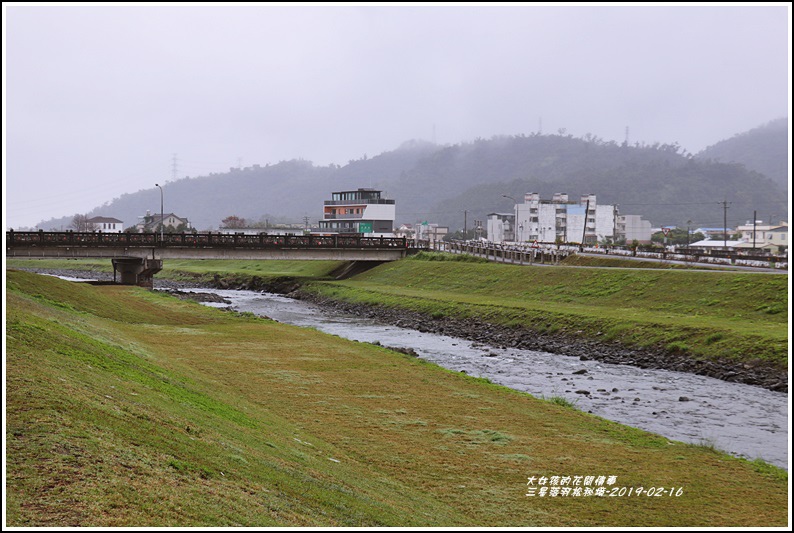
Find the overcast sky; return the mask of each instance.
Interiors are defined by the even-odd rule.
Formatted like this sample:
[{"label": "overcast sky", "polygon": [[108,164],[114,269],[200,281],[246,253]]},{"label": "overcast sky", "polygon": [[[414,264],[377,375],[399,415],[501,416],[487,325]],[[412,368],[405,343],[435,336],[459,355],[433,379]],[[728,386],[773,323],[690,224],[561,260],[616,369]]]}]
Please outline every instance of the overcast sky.
[{"label": "overcast sky", "polygon": [[504,134],[556,133],[562,128],[577,137],[589,133],[622,143],[629,127],[629,141],[676,143],[693,153],[733,135],[790,114],[791,13],[789,4],[701,6],[449,5],[428,6],[256,5],[19,5],[3,3],[4,159],[5,227],[32,226],[45,219],[86,212],[116,197],[171,181],[175,154],[177,178],[225,171],[232,167],[303,158],[320,165],[337,164],[394,149],[410,138],[452,144]]}]

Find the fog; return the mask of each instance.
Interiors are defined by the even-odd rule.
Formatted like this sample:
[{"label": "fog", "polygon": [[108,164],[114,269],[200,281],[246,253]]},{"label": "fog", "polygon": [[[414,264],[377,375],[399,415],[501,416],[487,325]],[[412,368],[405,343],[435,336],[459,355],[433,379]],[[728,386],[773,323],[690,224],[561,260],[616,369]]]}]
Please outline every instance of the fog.
[{"label": "fog", "polygon": [[678,143],[691,153],[790,112],[790,4],[682,6],[646,5],[631,6],[443,5],[438,6],[248,5],[23,5],[4,2],[4,221],[7,228],[32,226],[46,219],[86,212],[120,195],[185,177],[296,158],[308,159],[318,165],[337,164],[391,150],[410,139],[423,139],[444,145],[501,135],[566,132],[578,136],[591,133],[607,140],[628,141]]}]

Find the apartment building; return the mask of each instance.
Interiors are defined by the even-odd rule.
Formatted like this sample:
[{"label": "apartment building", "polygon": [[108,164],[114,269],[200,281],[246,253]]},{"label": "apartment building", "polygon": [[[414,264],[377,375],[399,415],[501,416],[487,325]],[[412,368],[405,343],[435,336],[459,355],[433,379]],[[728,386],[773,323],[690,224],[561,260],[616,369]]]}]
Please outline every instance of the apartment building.
[{"label": "apartment building", "polygon": [[613,205],[599,205],[595,194],[582,195],[578,201],[571,201],[566,193],[555,193],[551,200],[541,200],[539,193],[526,193],[524,199],[524,203],[516,204],[515,229],[516,240],[520,242],[543,242],[550,243],[557,242],[594,244],[607,238],[615,238],[617,208]]},{"label": "apartment building", "polygon": [[511,242],[516,240],[515,229],[515,214],[497,213],[491,213],[487,215],[486,229],[487,231],[487,239],[492,242],[502,242],[506,241]]},{"label": "apartment building", "polygon": [[630,244],[635,240],[640,244],[650,244],[653,231],[650,222],[644,219],[639,215],[620,215],[618,214],[616,218],[616,241],[621,241]]}]

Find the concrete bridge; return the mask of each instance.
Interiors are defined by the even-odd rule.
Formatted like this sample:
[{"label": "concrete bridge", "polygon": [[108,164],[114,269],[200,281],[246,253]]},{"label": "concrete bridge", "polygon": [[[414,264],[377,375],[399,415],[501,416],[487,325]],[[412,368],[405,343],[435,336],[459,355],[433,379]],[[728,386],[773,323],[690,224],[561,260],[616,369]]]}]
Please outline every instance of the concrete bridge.
[{"label": "concrete bridge", "polygon": [[329,236],[307,235],[254,235],[209,233],[189,234],[71,232],[22,232],[6,231],[6,256],[25,258],[107,258],[112,260],[115,280],[117,270],[121,275],[121,283],[151,285],[152,276],[161,270],[163,259],[218,259],[366,261],[383,262],[401,259],[408,253],[410,244],[405,238],[367,237],[356,235],[333,235]]}]

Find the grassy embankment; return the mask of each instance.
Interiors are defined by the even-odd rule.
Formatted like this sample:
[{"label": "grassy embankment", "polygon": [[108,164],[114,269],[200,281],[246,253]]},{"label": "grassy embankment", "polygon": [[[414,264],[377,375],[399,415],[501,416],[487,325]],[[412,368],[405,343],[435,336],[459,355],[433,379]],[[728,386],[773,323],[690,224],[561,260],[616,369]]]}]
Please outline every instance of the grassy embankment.
[{"label": "grassy embankment", "polygon": [[479,262],[458,261],[459,256],[448,256],[452,261],[426,260],[446,257],[421,254],[416,258],[386,264],[348,280],[310,282],[303,290],[344,301],[411,309],[437,318],[444,316],[479,319],[492,323],[525,328],[542,333],[558,333],[622,344],[629,347],[659,347],[700,358],[760,359],[785,369],[787,365],[788,327],[788,280],[786,275],[764,275],[730,272],[662,270],[587,269],[572,267],[531,267]]},{"label": "grassy embankment", "polygon": [[[717,453],[708,447],[678,443],[438,367],[388,350],[244,315],[231,314],[134,287],[85,285],[9,270],[7,284],[7,415],[7,525],[12,526],[227,526],[235,525],[414,526],[786,526],[787,517],[787,476],[781,470]],[[682,487],[681,496],[563,497],[525,497],[527,476],[617,476],[616,487]]]},{"label": "grassy embankment", "polygon": [[[230,281],[257,277],[270,279],[291,278],[298,280],[325,278],[332,272],[343,265],[344,261],[262,261],[240,260],[166,260],[162,271],[156,275],[156,279],[167,279],[192,282],[211,282],[216,274]],[[7,266],[13,268],[66,269],[112,273],[113,269],[110,259],[76,259],[72,260],[54,259],[26,259],[8,258],[6,262]]]},{"label": "grassy embankment", "polygon": [[[627,347],[660,347],[697,358],[751,360],[758,359],[785,369],[788,365],[788,277],[782,274],[766,275],[724,271],[585,269],[573,267],[529,267],[491,263],[475,257],[425,253],[409,260],[389,263],[346,281],[324,281],[342,262],[308,261],[168,261],[158,278],[209,282],[217,274],[228,280],[293,278],[306,283],[304,290],[345,301],[406,308],[435,317],[449,316],[480,319],[488,322],[526,328],[541,333],[557,333],[609,342],[618,342]],[[8,266],[51,268],[91,268],[112,270],[107,260],[9,260]]]},{"label": "grassy embankment", "polygon": [[[560,261],[560,265],[569,266],[602,267],[633,268],[658,269],[699,269],[714,270],[714,268],[697,263],[683,264],[669,262],[650,259],[645,260],[641,259],[631,259],[615,255],[606,255],[597,257],[573,254]],[[731,270],[730,265],[720,265],[723,270]]]}]

